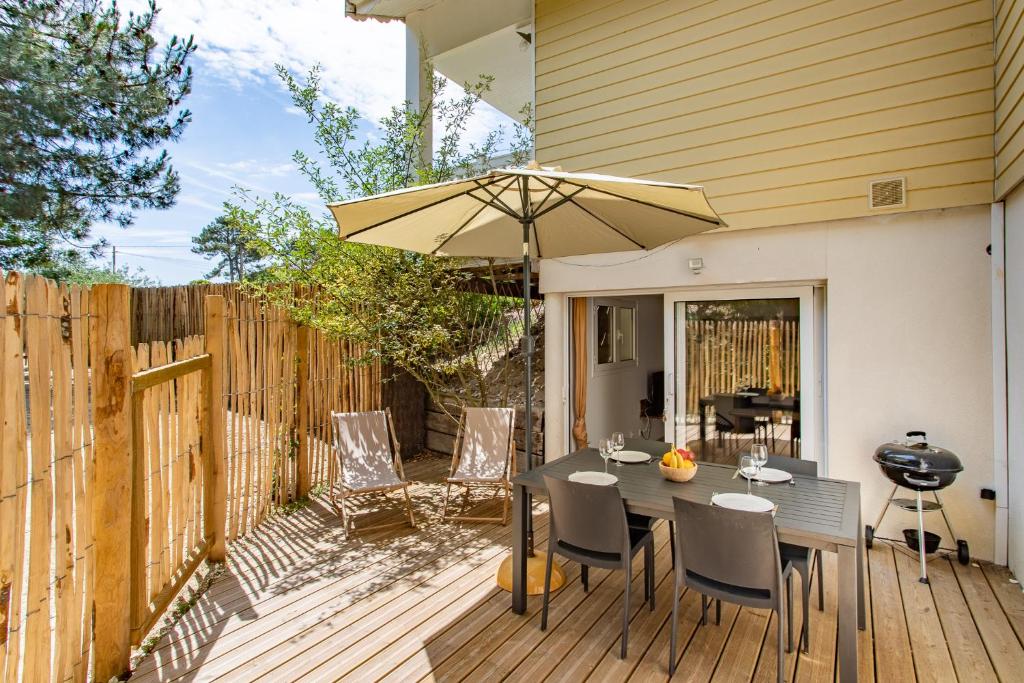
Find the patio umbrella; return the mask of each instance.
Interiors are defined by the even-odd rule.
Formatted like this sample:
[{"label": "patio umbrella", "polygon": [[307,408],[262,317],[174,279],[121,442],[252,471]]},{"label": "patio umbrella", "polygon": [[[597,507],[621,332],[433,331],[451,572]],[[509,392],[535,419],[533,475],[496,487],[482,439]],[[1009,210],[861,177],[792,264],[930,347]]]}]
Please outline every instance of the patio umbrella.
[{"label": "patio umbrella", "polygon": [[[531,257],[546,258],[647,249],[725,225],[707,201],[702,187],[543,168],[533,162],[525,169],[496,169],[479,176],[400,190],[328,205],[344,239],[359,243],[393,247],[434,255],[477,257],[521,257],[523,261],[526,468],[532,467],[532,361],[535,348],[531,334],[530,301]],[[528,531],[529,556],[533,557],[532,519]]]}]

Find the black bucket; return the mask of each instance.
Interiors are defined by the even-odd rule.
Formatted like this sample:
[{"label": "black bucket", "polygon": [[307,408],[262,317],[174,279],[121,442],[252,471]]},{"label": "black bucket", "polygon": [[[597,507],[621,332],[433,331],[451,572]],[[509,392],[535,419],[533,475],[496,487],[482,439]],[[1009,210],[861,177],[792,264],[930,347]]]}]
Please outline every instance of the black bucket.
[{"label": "black bucket", "polygon": [[[936,534],[925,530],[925,550],[927,554],[935,553],[938,550],[941,538]],[[919,552],[918,529],[904,529],[903,532],[907,546],[911,550],[915,552]]]}]

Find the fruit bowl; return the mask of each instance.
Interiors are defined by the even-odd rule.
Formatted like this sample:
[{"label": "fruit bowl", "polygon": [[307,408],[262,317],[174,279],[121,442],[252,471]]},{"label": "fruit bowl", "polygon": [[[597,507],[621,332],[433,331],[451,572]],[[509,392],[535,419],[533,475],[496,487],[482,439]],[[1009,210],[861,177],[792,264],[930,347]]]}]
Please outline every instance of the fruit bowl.
[{"label": "fruit bowl", "polygon": [[666,479],[677,482],[687,482],[694,478],[699,466],[689,467],[668,467],[659,462],[659,468],[662,474]]}]

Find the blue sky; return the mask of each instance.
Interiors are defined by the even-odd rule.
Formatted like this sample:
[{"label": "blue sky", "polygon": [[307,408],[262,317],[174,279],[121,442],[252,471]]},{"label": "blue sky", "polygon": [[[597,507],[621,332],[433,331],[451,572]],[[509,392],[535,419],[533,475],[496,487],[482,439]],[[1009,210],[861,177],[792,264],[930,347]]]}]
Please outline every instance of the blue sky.
[{"label": "blue sky", "polygon": [[[344,17],[342,0],[158,0],[158,37],[194,35],[199,47],[193,58],[193,92],[185,102],[194,117],[180,140],[168,146],[173,165],[181,175],[181,191],[173,208],[163,211],[142,211],[128,230],[111,225],[94,225],[93,234],[117,246],[117,263],[142,271],[162,284],[184,283],[206,275],[212,263],[190,252],[191,238],[220,213],[222,203],[231,197],[233,185],[241,185],[265,196],[280,191],[316,209],[323,207],[310,186],[297,172],[289,158],[296,149],[313,152],[312,127],[294,108],[274,72],[274,63],[282,63],[294,73],[304,73],[316,63],[322,63],[324,94],[345,105],[353,105],[372,119],[404,100],[404,26],[398,22],[356,21]],[[502,115],[488,107],[481,112],[470,132],[470,138],[503,121]],[[119,1],[123,12],[146,6],[143,0]],[[103,262],[109,264],[109,248]]]}]

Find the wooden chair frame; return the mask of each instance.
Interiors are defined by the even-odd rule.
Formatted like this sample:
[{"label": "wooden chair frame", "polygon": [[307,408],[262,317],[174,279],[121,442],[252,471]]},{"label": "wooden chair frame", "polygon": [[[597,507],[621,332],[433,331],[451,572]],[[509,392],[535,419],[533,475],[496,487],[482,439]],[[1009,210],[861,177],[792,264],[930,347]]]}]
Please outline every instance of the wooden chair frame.
[{"label": "wooden chair frame", "polygon": [[[444,480],[447,485],[442,513],[442,521],[491,522],[500,522],[503,526],[509,522],[509,509],[512,486],[511,481],[511,473],[515,471],[516,463],[516,444],[514,436],[515,426],[515,411],[511,412],[506,460],[501,478],[490,481],[484,481],[461,479],[454,476],[458,468],[464,439],[466,412],[463,408],[453,446],[452,462],[448,476]],[[472,487],[486,488],[495,487],[494,497],[503,492],[502,515],[493,517],[477,517],[461,515],[449,515],[447,511],[450,503],[452,485],[463,487],[463,511],[468,503]]]},{"label": "wooden chair frame", "polygon": [[[387,424],[392,461],[398,478],[403,481],[399,484],[354,490],[347,487],[344,483],[344,461],[335,432],[334,437],[334,449],[338,464],[335,474],[335,479],[330,486],[329,499],[331,504],[339,514],[342,520],[345,537],[348,538],[350,530],[359,532],[397,527],[408,524],[413,530],[417,527],[408,490],[411,483],[405,480],[399,444],[395,433],[390,408],[384,408],[385,420]],[[360,498],[369,495],[380,495],[387,499],[387,494],[400,489],[403,491],[408,520],[399,521],[379,524],[356,528],[354,515],[348,515],[345,505],[347,500]],[[335,429],[334,414],[331,415],[332,431]],[[337,488],[341,495],[334,495]]]}]

